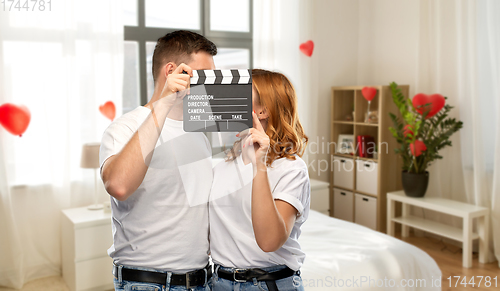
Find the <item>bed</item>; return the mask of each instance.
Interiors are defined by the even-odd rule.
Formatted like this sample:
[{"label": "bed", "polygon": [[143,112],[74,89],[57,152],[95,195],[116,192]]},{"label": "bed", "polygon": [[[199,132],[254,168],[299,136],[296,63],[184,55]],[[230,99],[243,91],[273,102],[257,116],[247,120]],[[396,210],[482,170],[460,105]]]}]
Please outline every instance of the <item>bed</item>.
[{"label": "bed", "polygon": [[441,282],[441,272],[437,264],[427,253],[416,247],[395,238],[359,225],[327,216],[311,209],[309,217],[302,227],[302,233],[299,240],[302,248],[306,254],[305,262],[301,269],[302,283],[306,291],[335,290],[442,290],[439,286]]},{"label": "bed", "polygon": [[[441,272],[435,261],[426,253],[418,248],[400,240],[360,225],[327,216],[311,209],[308,220],[301,227],[302,232],[299,239],[302,248],[306,254],[306,258],[301,270],[302,283],[306,291],[341,290],[355,291],[360,290],[392,290],[396,291],[429,290],[442,290],[439,286],[441,282]],[[214,166],[224,159],[217,157],[212,160]]]}]

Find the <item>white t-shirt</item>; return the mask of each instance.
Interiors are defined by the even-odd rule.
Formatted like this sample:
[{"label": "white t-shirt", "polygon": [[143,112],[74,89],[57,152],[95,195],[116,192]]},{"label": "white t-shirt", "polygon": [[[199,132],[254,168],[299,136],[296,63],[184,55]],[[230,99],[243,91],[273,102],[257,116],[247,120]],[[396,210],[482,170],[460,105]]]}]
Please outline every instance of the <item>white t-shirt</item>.
[{"label": "white t-shirt", "polygon": [[[167,118],[157,144],[149,167],[143,181],[136,191],[125,201],[119,201],[111,196],[113,244],[107,252],[117,264],[150,268],[181,273],[203,268],[208,262],[209,245],[208,236],[209,225],[208,216],[208,198],[212,181],[211,147],[205,135],[201,133],[185,133],[181,122]],[[120,152],[151,112],[147,107],[140,107],[120,117],[107,128],[103,136],[100,151],[100,161],[101,167],[109,157]]]},{"label": "white t-shirt", "polygon": [[279,250],[267,253],[261,250],[256,241],[252,225],[251,213],[252,181],[254,176],[252,163],[244,165],[241,155],[235,160],[228,162],[219,162],[214,169],[214,178],[211,191],[209,207],[210,227],[210,242],[212,259],[216,263],[226,267],[241,268],[259,268],[285,264],[293,270],[298,270],[302,266],[305,256],[298,241],[301,232],[300,227],[306,220],[309,214],[310,198],[310,185],[306,163],[300,157],[296,156],[296,160],[282,158],[274,161],[268,171],[268,177],[273,197],[291,204],[298,212],[295,224],[287,241]]}]

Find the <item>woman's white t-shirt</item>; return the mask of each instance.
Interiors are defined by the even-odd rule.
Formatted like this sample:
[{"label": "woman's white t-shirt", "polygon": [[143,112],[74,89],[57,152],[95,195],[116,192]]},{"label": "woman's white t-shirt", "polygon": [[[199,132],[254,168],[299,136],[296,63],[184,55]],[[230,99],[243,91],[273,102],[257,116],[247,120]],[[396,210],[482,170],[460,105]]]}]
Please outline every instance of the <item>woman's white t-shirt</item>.
[{"label": "woman's white t-shirt", "polygon": [[298,155],[294,161],[283,157],[274,161],[268,171],[268,177],[273,197],[291,204],[298,212],[295,224],[288,239],[282,247],[276,251],[267,253],[261,250],[256,241],[252,225],[251,211],[252,181],[255,174],[251,163],[245,165],[240,155],[237,159],[227,162],[221,162],[214,167],[214,174],[209,206],[211,256],[214,262],[225,267],[242,268],[260,268],[283,264],[294,270],[298,270],[302,266],[305,256],[298,241],[301,232],[300,227],[306,220],[309,214],[310,198],[310,185],[306,163]]}]

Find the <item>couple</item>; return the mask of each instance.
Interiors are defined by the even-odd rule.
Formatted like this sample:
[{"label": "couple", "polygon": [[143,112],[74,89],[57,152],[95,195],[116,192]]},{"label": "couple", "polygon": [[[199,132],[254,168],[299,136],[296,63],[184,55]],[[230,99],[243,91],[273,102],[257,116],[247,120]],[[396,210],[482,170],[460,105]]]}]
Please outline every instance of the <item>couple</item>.
[{"label": "couple", "polygon": [[[113,244],[108,251],[114,262],[113,270],[115,290],[225,290],[249,289],[254,290],[303,290],[299,270],[305,257],[298,242],[301,226],[308,217],[310,190],[307,166],[300,157],[305,149],[307,138],[298,119],[296,94],[288,79],[281,74],[262,70],[252,70],[254,127],[238,134],[239,139],[228,153],[225,160],[212,169],[210,144],[203,133],[184,133],[182,125],[182,101],[194,70],[215,69],[213,57],[217,52],[216,46],[202,35],[186,31],[177,31],[168,34],[158,40],[153,57],[152,71],[155,83],[155,90],[150,102],[122,116],[110,125],[103,135],[100,152],[101,175],[107,192],[111,195]],[[209,263],[209,254],[213,258],[214,268]]]}]

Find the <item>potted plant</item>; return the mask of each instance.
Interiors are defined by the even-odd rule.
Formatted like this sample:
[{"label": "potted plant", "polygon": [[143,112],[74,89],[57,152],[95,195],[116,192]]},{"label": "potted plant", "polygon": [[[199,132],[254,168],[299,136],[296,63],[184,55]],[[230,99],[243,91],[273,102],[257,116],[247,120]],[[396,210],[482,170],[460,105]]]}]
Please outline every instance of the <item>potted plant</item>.
[{"label": "potted plant", "polygon": [[396,83],[392,82],[390,86],[392,93],[393,101],[397,106],[401,114],[401,118],[396,117],[394,113],[389,113],[395,127],[388,128],[401,146],[394,151],[401,156],[403,161],[402,176],[402,183],[406,195],[414,197],[423,197],[427,189],[429,175],[427,168],[434,160],[443,158],[438,152],[447,146],[453,145],[449,138],[463,126],[462,122],[447,116],[453,107],[445,103],[447,98],[439,94],[428,95],[422,94],[415,95],[412,100],[404,96],[401,92]]}]

